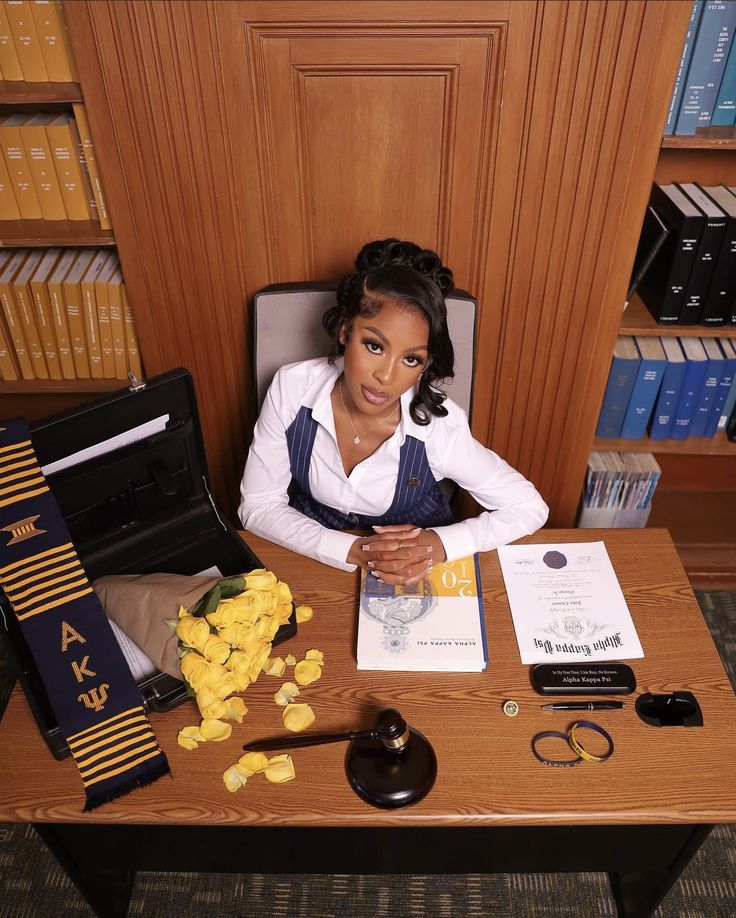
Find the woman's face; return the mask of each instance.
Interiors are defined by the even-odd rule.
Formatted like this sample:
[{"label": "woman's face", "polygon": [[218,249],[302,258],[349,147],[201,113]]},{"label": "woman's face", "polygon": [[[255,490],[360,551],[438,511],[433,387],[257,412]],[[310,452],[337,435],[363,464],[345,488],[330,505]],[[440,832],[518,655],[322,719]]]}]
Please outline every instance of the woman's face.
[{"label": "woman's face", "polygon": [[345,345],[344,362],[344,395],[346,403],[353,414],[363,414],[373,417],[387,413],[403,394],[414,386],[427,364],[428,356],[429,325],[422,313],[387,299],[375,315],[369,318],[358,315],[353,321],[349,336],[347,324],[340,330],[340,342]]}]

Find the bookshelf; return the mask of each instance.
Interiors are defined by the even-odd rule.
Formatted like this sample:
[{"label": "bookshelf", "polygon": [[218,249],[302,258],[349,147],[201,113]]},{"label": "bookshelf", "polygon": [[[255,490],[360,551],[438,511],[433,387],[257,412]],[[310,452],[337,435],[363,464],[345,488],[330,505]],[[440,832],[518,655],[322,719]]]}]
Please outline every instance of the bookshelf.
[{"label": "bookshelf", "polygon": [[[729,441],[723,431],[712,438],[689,438],[683,441],[621,440],[593,440],[592,450],[653,453],[662,467],[662,476],[655,493],[648,527],[664,526],[670,530],[686,569],[695,585],[735,587],[736,576],[736,444]],[[736,185],[736,128],[709,128],[699,130],[695,136],[664,136],[653,180],[662,184],[674,182],[696,182],[708,185]],[[719,337],[736,340],[736,326],[711,327],[658,325],[636,294],[621,317],[619,335]]]},{"label": "bookshelf", "polygon": [[[73,407],[102,393],[119,389],[127,384],[120,371],[111,379],[109,365],[105,371],[105,378],[45,379],[0,379],[0,411],[7,415],[22,413],[30,420]],[[19,249],[36,251],[46,249],[77,250],[91,249],[114,250],[117,244],[112,229],[102,229],[98,219],[62,220],[21,219],[17,220],[0,220],[0,249]],[[81,82],[36,82],[0,79],[0,116],[15,114],[32,115],[40,113],[76,115],[74,105],[86,102]],[[54,16],[50,16],[53,37],[46,36],[46,43],[42,42],[44,59],[53,73],[46,54],[56,54],[56,75],[64,71],[78,80],[70,51],[64,58],[65,66],[59,71],[58,55],[64,55],[65,39],[57,33],[60,22],[53,25]],[[84,320],[83,338],[87,338],[93,323],[95,328],[97,361],[101,360],[102,336],[97,330],[98,316]],[[41,32],[36,31],[39,21],[46,14],[31,6],[35,23],[29,24],[35,40],[41,41]],[[72,307],[65,300],[62,309],[71,328]],[[49,370],[52,358],[58,368],[59,357],[46,350]],[[39,327],[47,320],[39,313],[33,317]],[[74,357],[75,371],[80,372]],[[63,376],[71,375],[66,368]],[[58,346],[61,339],[55,334]],[[26,331],[27,345],[30,340]],[[90,202],[92,190],[89,186]]]}]

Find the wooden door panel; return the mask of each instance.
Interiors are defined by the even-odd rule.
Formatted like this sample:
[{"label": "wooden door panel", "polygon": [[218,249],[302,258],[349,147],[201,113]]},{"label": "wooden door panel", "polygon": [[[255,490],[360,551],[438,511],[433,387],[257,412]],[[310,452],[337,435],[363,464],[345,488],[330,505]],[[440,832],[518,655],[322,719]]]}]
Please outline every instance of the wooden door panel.
[{"label": "wooden door panel", "polygon": [[396,234],[433,247],[479,301],[473,426],[476,436],[532,477],[547,500],[556,526],[572,523],[607,374],[640,223],[647,199],[671,85],[691,0],[558,2],[462,0],[452,3],[373,0],[155,2],[151,0],[66,0],[65,4],[115,231],[149,374],[184,363],[195,375],[214,486],[220,503],[232,512],[256,408],[251,366],[251,297],[261,286],[278,281],[339,277],[365,241]]}]

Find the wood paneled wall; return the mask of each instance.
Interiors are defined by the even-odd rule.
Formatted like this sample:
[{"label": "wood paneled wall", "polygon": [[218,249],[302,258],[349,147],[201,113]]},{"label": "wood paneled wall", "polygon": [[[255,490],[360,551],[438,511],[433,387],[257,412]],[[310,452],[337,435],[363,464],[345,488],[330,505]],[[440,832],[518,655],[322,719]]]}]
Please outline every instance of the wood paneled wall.
[{"label": "wood paneled wall", "polygon": [[148,375],[182,364],[194,372],[215,491],[222,505],[232,512],[255,412],[251,357],[251,297],[268,282],[339,277],[365,241],[394,234],[436,248],[480,304],[473,427],[477,436],[532,478],[551,506],[554,525],[572,524],[654,167],[690,2],[477,2],[311,2],[154,2],[150,0],[65,0],[66,11]]}]

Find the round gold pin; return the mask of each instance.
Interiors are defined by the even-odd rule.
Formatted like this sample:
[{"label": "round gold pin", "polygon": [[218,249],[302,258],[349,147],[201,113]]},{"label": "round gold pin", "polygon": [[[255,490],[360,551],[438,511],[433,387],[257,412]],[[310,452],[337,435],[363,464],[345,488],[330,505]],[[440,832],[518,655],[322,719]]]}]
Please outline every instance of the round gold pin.
[{"label": "round gold pin", "polygon": [[504,714],[510,717],[516,716],[519,712],[519,707],[518,703],[512,700],[508,700],[503,704],[502,709]]}]

